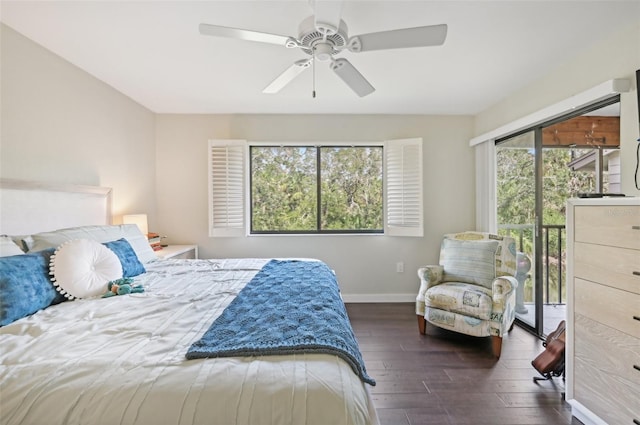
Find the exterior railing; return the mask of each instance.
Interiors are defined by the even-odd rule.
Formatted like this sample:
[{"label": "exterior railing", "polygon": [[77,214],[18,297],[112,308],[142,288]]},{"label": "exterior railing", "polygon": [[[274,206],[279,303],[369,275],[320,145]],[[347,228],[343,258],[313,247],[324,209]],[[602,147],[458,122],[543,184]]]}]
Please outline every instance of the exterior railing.
[{"label": "exterior railing", "polygon": [[[542,225],[542,242],[543,252],[542,256],[543,300],[544,304],[565,304],[566,296],[566,232],[565,225]],[[534,229],[533,225],[502,224],[498,226],[501,234],[515,238],[519,251],[524,253],[533,261],[532,255],[533,249],[533,235]],[[534,302],[532,280],[528,279],[530,283],[530,289],[525,283],[524,303]],[[534,271],[530,271],[530,277]]]},{"label": "exterior railing", "polygon": [[542,225],[543,235],[543,243],[544,249],[543,254],[544,258],[543,267],[545,287],[545,304],[554,304],[551,299],[552,291],[550,287],[554,270],[555,270],[557,296],[555,304],[564,304],[563,299],[566,299],[566,289],[565,285],[566,277],[566,249],[565,244],[566,238],[565,225]]}]

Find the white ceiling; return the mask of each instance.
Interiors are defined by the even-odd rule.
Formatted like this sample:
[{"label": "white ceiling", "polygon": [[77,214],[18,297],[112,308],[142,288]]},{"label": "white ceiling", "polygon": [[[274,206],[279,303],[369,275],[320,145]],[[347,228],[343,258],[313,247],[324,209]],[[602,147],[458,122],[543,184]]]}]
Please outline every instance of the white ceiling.
[{"label": "white ceiling", "polygon": [[307,57],[303,52],[274,45],[199,35],[198,24],[204,23],[249,29],[297,37],[299,23],[312,13],[307,0],[283,1],[50,1],[1,0],[0,18],[4,23],[157,113],[340,113],[405,114],[477,114],[522,87],[552,71],[566,60],[611,34],[640,19],[640,1],[416,1],[344,1],[342,16],[349,28],[349,36],[392,29],[447,23],[448,35],[443,46],[340,54],[348,59],[377,90],[371,95],[360,99],[324,64],[317,64],[315,75],[316,98],[311,98],[313,71],[308,70],[277,94],[263,94],[262,89],[296,60]]}]

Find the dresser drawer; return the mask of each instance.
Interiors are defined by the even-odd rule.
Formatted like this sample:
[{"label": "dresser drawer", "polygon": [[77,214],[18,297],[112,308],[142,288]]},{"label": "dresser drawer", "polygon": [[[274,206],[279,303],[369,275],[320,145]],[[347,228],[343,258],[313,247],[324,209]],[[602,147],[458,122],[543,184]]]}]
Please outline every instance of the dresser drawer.
[{"label": "dresser drawer", "polygon": [[620,381],[632,386],[635,385],[640,392],[640,370],[635,369],[634,365],[640,367],[640,338],[632,336],[609,327],[580,314],[576,314],[574,320],[575,356],[591,367],[596,368]]},{"label": "dresser drawer", "polygon": [[584,242],[635,249],[640,249],[640,206],[631,205],[629,206],[589,206],[581,205],[574,208],[574,240],[577,242]]},{"label": "dresser drawer", "polygon": [[634,319],[634,316],[640,316],[640,295],[605,286],[578,278],[574,278],[574,313],[583,315],[612,328],[617,329],[639,339],[640,335],[640,321]]},{"label": "dresser drawer", "polygon": [[577,242],[574,245],[574,276],[638,294],[640,294],[640,250],[636,250],[624,248],[609,247],[600,245]]},{"label": "dresser drawer", "polygon": [[638,394],[640,394],[640,371],[633,368],[634,364],[640,366],[640,340],[591,320],[581,315],[575,315],[575,325],[574,398],[607,422],[611,424],[633,424],[633,419],[640,420],[640,403],[638,403]]},{"label": "dresser drawer", "polygon": [[576,376],[574,382],[574,398],[608,424],[626,424],[633,425],[635,420],[640,421],[640,409],[637,399],[640,389],[638,385],[629,385],[604,373],[600,370],[584,363],[582,359],[576,358],[574,364]]}]

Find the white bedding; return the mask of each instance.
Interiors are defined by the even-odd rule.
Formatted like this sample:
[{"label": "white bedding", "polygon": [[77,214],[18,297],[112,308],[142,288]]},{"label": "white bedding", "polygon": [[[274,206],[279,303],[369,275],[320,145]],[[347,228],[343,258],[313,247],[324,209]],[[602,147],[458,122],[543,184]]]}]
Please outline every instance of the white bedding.
[{"label": "white bedding", "polygon": [[103,299],[78,300],[59,304],[0,328],[0,424],[143,424],[147,425],[166,424],[377,424],[378,420],[368,390],[346,362],[335,356],[320,354],[186,360],[185,353],[267,260],[261,259],[237,260],[166,260],[145,264],[147,272],[134,279],[145,287],[145,293],[120,296]]}]

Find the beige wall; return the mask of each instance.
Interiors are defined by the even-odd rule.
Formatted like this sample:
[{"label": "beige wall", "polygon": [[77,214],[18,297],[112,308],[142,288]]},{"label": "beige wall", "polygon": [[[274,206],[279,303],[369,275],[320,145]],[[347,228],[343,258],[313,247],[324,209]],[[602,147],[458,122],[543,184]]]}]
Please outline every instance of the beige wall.
[{"label": "beige wall", "polygon": [[[345,294],[364,300],[397,299],[409,300],[415,295],[418,283],[415,271],[421,264],[436,262],[442,233],[473,228],[475,213],[474,152],[467,144],[470,138],[521,117],[612,78],[631,77],[640,64],[638,45],[640,25],[622,31],[613,38],[581,54],[546,77],[473,118],[464,116],[280,115],[156,115],[100,81],[2,25],[1,80],[2,105],[0,177],[108,186],[114,187],[114,214],[148,212],[151,230],[168,235],[171,243],[198,243],[202,257],[267,256],[304,256],[322,258],[336,269]],[[396,238],[384,236],[270,236],[218,239],[209,238],[207,220],[207,140],[214,138],[239,138],[258,141],[320,141],[381,140],[421,136],[424,140],[425,180],[425,236],[421,238]],[[630,192],[637,134],[637,113],[633,92],[622,96],[622,153],[623,190]],[[405,263],[405,273],[396,273],[396,264],[399,260]]]},{"label": "beige wall", "polygon": [[153,219],[155,212],[155,114],[78,68],[31,41],[4,25],[0,25],[1,47],[1,115],[0,176],[6,178],[112,187],[114,191],[113,206],[114,218],[117,223],[123,213],[148,212]]},{"label": "beige wall", "polygon": [[[640,17],[635,24],[621,29],[617,33],[562,63],[552,72],[477,115],[475,121],[475,136],[483,134],[596,86],[605,81],[618,78],[626,78],[634,82],[631,92],[621,94],[621,191],[629,195],[639,196],[640,192],[634,187],[634,173],[635,169],[637,140],[639,136],[636,87],[635,86],[635,70],[640,69]],[[640,16],[640,3],[638,7]]]},{"label": "beige wall", "polygon": [[[416,271],[420,265],[437,262],[440,239],[443,233],[474,228],[474,156],[468,142],[472,129],[472,117],[337,115],[158,115],[156,120],[158,171],[158,207],[160,228],[172,241],[197,243],[202,257],[293,257],[315,257],[328,262],[336,271],[346,298],[365,300],[413,300],[418,286]],[[425,236],[421,238],[404,238],[373,235],[346,236],[253,236],[241,238],[209,238],[207,219],[207,140],[215,138],[244,139],[254,141],[377,141],[421,136],[424,140],[425,210]],[[396,273],[396,262],[404,262],[405,273]]]},{"label": "beige wall", "polygon": [[[2,52],[1,73],[2,112],[0,176],[6,178],[107,186],[114,188],[114,221],[119,222],[122,213],[148,212],[150,220],[150,229],[167,235],[172,243],[198,243],[202,257],[269,256],[304,256],[324,259],[337,270],[344,294],[366,299],[412,300],[419,284],[415,272],[419,265],[437,261],[439,241],[442,233],[474,227],[474,151],[466,145],[473,131],[471,117],[280,115],[156,115],[90,75],[3,25],[1,31]],[[344,141],[356,140],[380,140],[421,136],[425,142],[425,238],[394,238],[383,236],[252,237],[228,239],[208,238],[207,209],[207,140],[213,138],[242,138],[254,140]],[[396,264],[399,260],[405,263],[405,273],[396,273]]]}]

